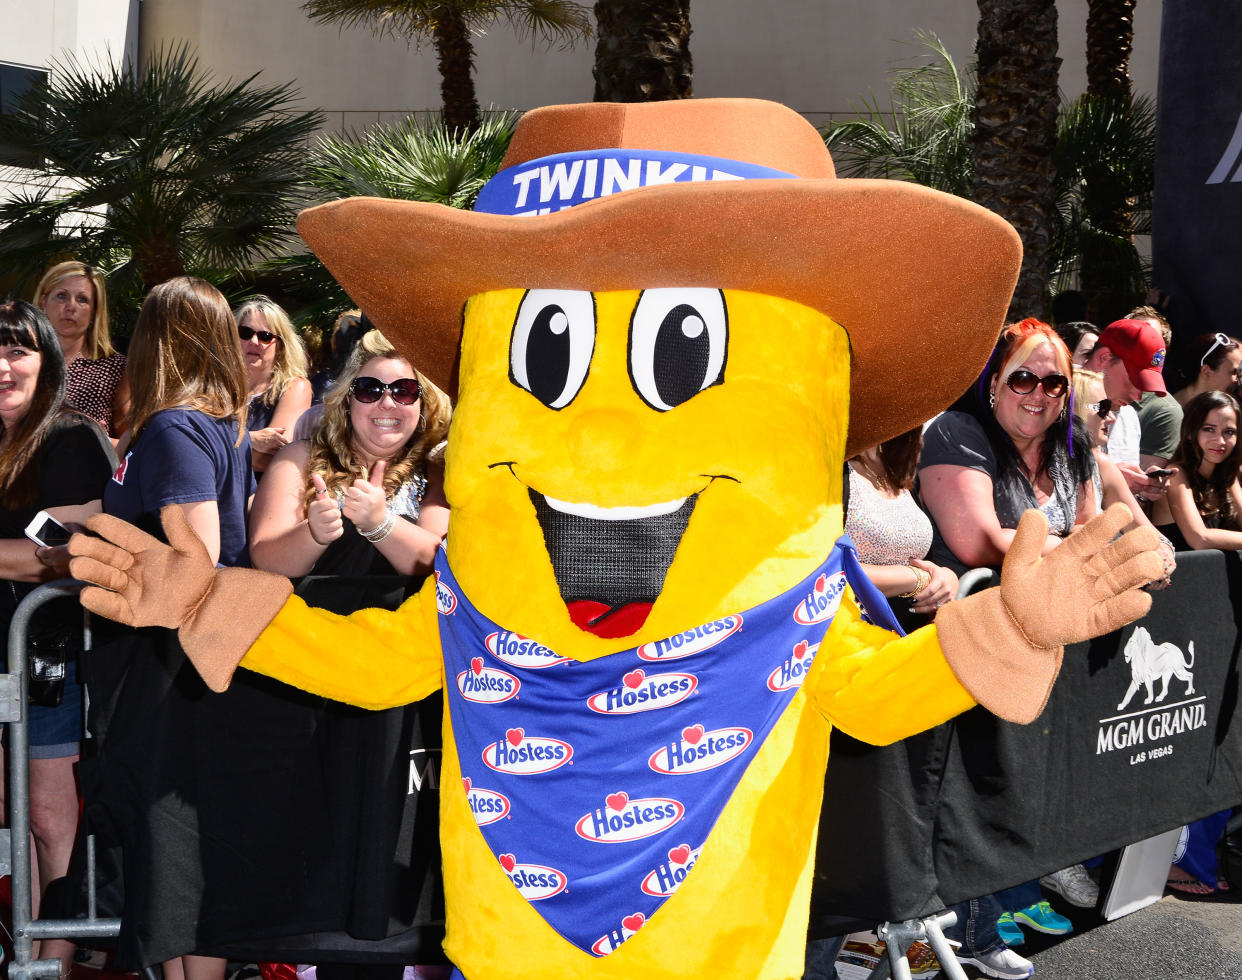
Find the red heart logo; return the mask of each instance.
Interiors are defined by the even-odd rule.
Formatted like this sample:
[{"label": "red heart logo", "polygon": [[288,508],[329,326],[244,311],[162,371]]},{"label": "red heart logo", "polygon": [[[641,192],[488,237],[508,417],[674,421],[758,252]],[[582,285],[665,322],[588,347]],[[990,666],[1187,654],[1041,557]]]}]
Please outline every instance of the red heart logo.
[{"label": "red heart logo", "polygon": [[630,932],[636,932],[641,928],[645,921],[645,915],[641,913],[635,913],[622,919],[622,923],[623,929]]},{"label": "red heart logo", "polygon": [[465,791],[468,796],[471,790],[472,782],[470,777],[463,777],[462,782]]},{"label": "red heart logo", "polygon": [[524,729],[520,728],[508,729],[506,733],[506,739],[512,746],[516,747],[520,745],[524,737]]},{"label": "red heart logo", "polygon": [[698,724],[685,728],[682,733],[683,739],[693,745],[697,744],[702,738],[705,733],[704,725]]},{"label": "red heart logo", "polygon": [[689,861],[691,850],[688,844],[682,844],[668,851],[669,860],[679,865],[684,865]]},{"label": "red heart logo", "polygon": [[639,688],[645,677],[645,671],[641,669],[637,669],[624,675],[623,681],[626,686],[632,689]]},{"label": "red heart logo", "polygon": [[480,657],[474,657],[471,662],[471,666],[474,673],[477,676],[481,675],[483,668],[483,659]]},{"label": "red heart logo", "polygon": [[802,659],[806,656],[809,647],[807,641],[803,640],[798,643],[793,649],[793,653],[796,658]]},{"label": "red heart logo", "polygon": [[826,585],[827,583],[825,574],[821,574],[817,579],[814,585],[815,592],[822,593],[826,590]]},{"label": "red heart logo", "polygon": [[515,857],[512,853],[506,853],[498,856],[499,861],[506,872],[512,872],[514,869],[516,864]]},{"label": "red heart logo", "polygon": [[618,812],[624,810],[629,800],[628,794],[624,792],[620,792],[611,794],[606,797],[606,803],[608,807]]}]

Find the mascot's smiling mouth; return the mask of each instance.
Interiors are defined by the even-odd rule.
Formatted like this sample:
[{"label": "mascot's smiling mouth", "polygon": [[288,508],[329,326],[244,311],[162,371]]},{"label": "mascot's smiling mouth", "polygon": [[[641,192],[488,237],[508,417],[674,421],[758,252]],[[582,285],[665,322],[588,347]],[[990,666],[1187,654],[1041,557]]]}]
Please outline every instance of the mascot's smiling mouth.
[{"label": "mascot's smiling mouth", "polygon": [[626,637],[641,628],[662,589],[666,575],[695,506],[699,494],[649,507],[603,508],[588,504],[573,504],[555,500],[528,488],[562,597],[576,626],[602,638]]},{"label": "mascot's smiling mouth", "polygon": [[[603,507],[587,503],[572,503],[552,498],[525,486],[543,535],[560,594],[576,627],[607,640],[631,635],[640,629],[662,591],[665,579],[702,490],[675,500],[643,506]],[[489,464],[488,469],[504,467],[517,479],[514,460]],[[728,474],[701,474],[709,484],[719,479],[741,482]]]}]

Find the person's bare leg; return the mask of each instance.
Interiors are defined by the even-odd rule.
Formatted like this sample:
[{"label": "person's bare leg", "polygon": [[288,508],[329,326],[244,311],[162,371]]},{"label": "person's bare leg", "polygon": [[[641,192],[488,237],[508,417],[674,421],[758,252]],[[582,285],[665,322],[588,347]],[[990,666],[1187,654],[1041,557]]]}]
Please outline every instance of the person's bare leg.
[{"label": "person's bare leg", "polygon": [[[184,972],[184,980],[224,980],[227,969],[227,959],[194,955],[181,956],[182,965]],[[165,980],[169,980],[166,972]]]},{"label": "person's bare leg", "polygon": [[[39,883],[32,894],[41,896],[48,883],[64,876],[68,870],[78,824],[79,804],[73,766],[79,757],[75,755],[63,758],[30,760],[30,824],[34,841]],[[40,945],[38,953],[39,958],[57,958],[61,960],[61,976],[67,976],[72,966],[76,945],[68,940],[45,940]]]},{"label": "person's bare leg", "polygon": [[176,957],[161,964],[163,977],[163,980],[186,980],[181,957]]}]

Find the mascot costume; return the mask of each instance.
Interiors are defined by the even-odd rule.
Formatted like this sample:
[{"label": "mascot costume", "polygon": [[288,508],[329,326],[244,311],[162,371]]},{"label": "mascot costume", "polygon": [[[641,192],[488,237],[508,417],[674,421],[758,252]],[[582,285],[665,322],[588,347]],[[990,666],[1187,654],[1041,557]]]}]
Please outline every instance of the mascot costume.
[{"label": "mascot costume", "polygon": [[182,645],[210,687],[223,690],[237,664],[325,696],[372,708],[415,702],[442,687],[446,703],[441,818],[448,955],[466,978],[796,978],[802,971],[817,821],[832,725],[873,744],[906,738],[979,703],[1006,719],[1028,723],[1041,712],[1065,644],[1115,629],[1145,613],[1150,599],[1137,588],[1162,574],[1153,534],[1139,530],[1115,539],[1129,512],[1106,512],[1041,561],[1046,525],[1035,511],[1023,518],[998,587],[944,606],[933,625],[900,637],[842,533],[843,460],[936,414],[969,386],[992,351],[1017,276],[1021,245],[1006,222],[969,202],[901,181],[837,179],[821,136],[801,117],[780,105],[748,99],[572,105],[528,112],[474,212],[396,200],[346,199],[304,212],[298,230],[352,297],[423,372],[458,396],[445,466],[452,529],[425,588],[399,609],[340,617],[293,599],[286,579],[252,570],[214,568],[174,507],[163,515],[168,545],[108,516],[72,540],[73,574],[97,584],[82,594],[88,607],[129,624],[179,627]]}]

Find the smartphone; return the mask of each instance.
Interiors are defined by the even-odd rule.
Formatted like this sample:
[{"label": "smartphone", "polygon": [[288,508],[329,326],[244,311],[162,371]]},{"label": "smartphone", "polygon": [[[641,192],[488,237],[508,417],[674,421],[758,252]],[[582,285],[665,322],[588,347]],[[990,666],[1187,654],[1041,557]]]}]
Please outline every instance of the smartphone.
[{"label": "smartphone", "polygon": [[25,529],[26,536],[38,545],[49,548],[67,544],[72,534],[66,527],[45,511],[39,511]]},{"label": "smartphone", "polygon": [[1176,471],[1170,468],[1157,468],[1146,471],[1145,475],[1150,478],[1162,478],[1170,476]]}]

